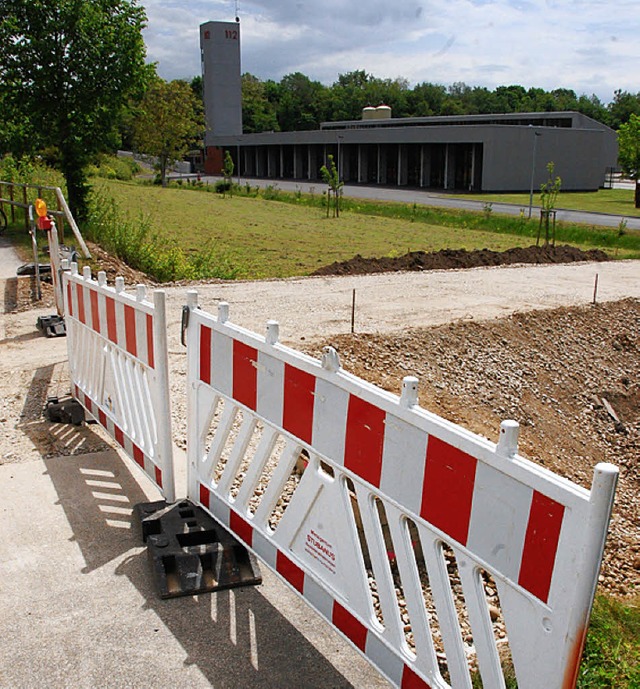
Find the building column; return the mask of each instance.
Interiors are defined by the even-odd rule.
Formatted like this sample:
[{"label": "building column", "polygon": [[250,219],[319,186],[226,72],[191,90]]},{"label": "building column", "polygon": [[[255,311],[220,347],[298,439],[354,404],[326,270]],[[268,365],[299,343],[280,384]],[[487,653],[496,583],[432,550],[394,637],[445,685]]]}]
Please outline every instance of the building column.
[{"label": "building column", "polygon": [[314,179],[316,174],[315,167],[315,158],[313,145],[309,144],[307,146],[307,179],[310,180]]}]

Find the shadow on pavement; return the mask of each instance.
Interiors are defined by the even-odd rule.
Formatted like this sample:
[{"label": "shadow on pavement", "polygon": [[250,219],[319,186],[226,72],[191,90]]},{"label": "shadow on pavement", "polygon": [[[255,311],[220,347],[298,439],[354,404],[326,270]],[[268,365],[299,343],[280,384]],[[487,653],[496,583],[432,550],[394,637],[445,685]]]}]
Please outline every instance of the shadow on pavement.
[{"label": "shadow on pavement", "polygon": [[[115,572],[126,578],[146,601],[140,610],[152,610],[186,652],[185,665],[194,665],[215,688],[264,687],[347,688],[352,686],[300,632],[265,597],[258,586],[192,597],[162,600],[156,594],[146,552],[138,538],[137,528],[132,528],[132,508],[138,502],[150,500],[130,471],[138,471],[113,450],[81,454],[74,451],[84,447],[101,447],[103,442],[91,428],[51,423],[43,419],[30,418],[22,427],[38,448],[73,534],[72,539],[79,547],[86,564],[81,573],[88,575],[115,560],[122,560]],[[53,365],[35,371],[24,409],[43,408],[54,369]],[[65,444],[69,456],[51,456],[52,438]],[[119,586],[116,580],[112,594],[117,597]]]},{"label": "shadow on pavement", "polygon": [[17,277],[13,277],[5,279],[3,301],[4,299],[4,313],[10,313],[17,307],[18,301],[18,281]]},{"label": "shadow on pavement", "polygon": [[195,665],[214,687],[295,687],[304,684],[305,688],[347,688],[352,686],[322,655],[263,595],[259,587],[250,587],[191,597],[162,600],[156,594],[146,551],[137,537],[137,529],[132,527],[132,509],[135,504],[149,500],[130,472],[126,462],[113,451],[73,457],[58,457],[43,460],[86,564],[83,573],[88,574],[111,561],[133,552],[118,566],[116,573],[127,578],[145,600],[142,610],[152,610],[180,644],[186,653],[185,665]]}]

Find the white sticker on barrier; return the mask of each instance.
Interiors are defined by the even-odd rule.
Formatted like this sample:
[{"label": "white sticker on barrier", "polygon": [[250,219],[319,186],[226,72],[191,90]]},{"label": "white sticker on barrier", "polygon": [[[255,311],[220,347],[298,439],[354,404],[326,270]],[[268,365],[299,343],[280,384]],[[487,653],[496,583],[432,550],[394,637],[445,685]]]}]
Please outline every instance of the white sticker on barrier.
[{"label": "white sticker on barrier", "polygon": [[479,672],[485,687],[505,687],[504,660],[509,654],[520,689],[566,688],[574,685],[601,560],[618,469],[599,464],[590,493],[517,455],[517,423],[503,421],[500,443],[494,444],[416,406],[416,379],[407,379],[401,399],[338,369],[336,352],[330,350],[322,363],[277,343],[272,323],[265,339],[228,322],[228,306],[222,305],[217,319],[196,307],[197,294],[190,292],[187,334],[188,358],[188,425],[189,497],[206,508],[245,543],[368,658],[396,687],[471,688],[473,672]]},{"label": "white sticker on barrier", "polygon": [[137,286],[135,296],[125,293],[123,278],[117,278],[115,288],[107,286],[104,272],[98,273],[98,281],[92,280],[90,269],[85,268],[83,275],[79,275],[76,264],[72,264],[72,271],[64,273],[65,320],[67,329],[69,364],[73,395],[162,491],[167,501],[172,502],[175,498],[168,377],[168,359],[164,292],[155,290],[153,303],[146,300],[144,286]]}]

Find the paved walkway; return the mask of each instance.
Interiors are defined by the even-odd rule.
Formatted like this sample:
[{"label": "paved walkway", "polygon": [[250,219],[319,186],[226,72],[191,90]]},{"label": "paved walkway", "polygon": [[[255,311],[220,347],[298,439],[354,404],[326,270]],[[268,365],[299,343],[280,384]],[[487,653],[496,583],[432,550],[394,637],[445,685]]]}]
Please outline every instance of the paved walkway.
[{"label": "paved walkway", "polygon": [[16,277],[16,269],[25,262],[20,259],[8,239],[0,236],[0,279]]}]

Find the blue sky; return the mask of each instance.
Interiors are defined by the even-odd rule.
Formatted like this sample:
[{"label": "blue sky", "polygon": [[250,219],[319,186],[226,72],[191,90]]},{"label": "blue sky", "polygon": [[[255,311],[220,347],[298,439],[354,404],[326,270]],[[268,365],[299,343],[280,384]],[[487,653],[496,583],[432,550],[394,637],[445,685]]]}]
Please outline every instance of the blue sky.
[{"label": "blue sky", "polygon": [[[329,85],[342,73],[360,69],[381,78],[405,77],[412,86],[423,81],[449,85],[455,82],[488,87],[515,84],[549,90],[561,87],[573,89],[578,95],[594,93],[607,104],[617,87],[634,93],[640,92],[640,3],[636,0],[516,0],[367,0],[237,0],[242,34],[242,70],[263,79],[279,80],[286,74],[298,71]],[[166,79],[189,78],[200,73],[198,26],[205,21],[233,21],[236,14],[236,0],[138,0],[147,10],[148,24],[145,34],[149,60],[157,62],[160,75]]]}]

